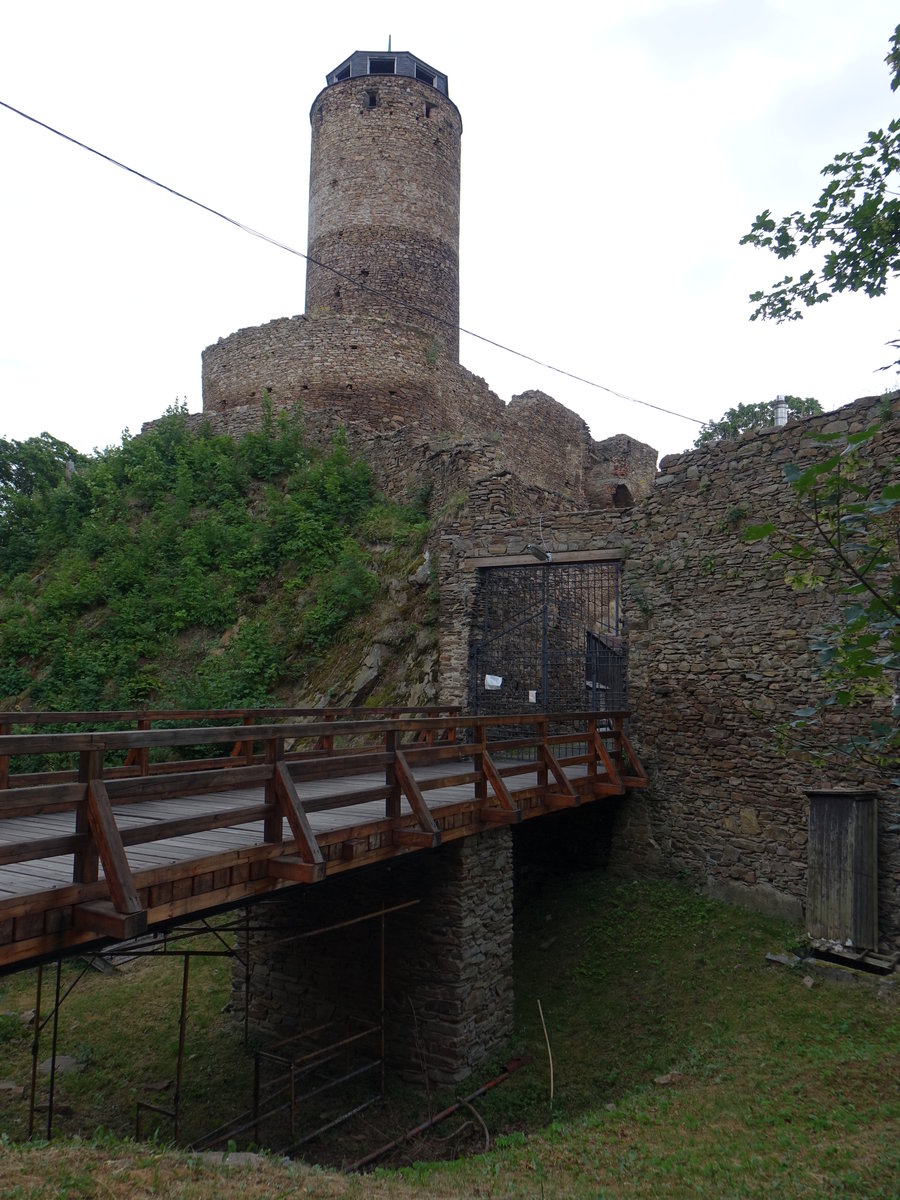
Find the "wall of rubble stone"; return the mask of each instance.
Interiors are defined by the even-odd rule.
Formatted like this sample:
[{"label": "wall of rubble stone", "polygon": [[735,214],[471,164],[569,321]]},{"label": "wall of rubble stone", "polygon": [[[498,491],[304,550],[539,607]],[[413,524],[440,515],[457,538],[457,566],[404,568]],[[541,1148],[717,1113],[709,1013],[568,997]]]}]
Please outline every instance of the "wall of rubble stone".
[{"label": "wall of rubble stone", "polygon": [[448,1084],[462,1079],[510,1036],[513,998],[512,959],[513,864],[511,830],[502,829],[447,844],[437,851],[404,856],[383,867],[333,877],[317,885],[298,888],[253,910],[260,929],[240,938],[233,976],[232,999],[236,1019],[243,1018],[245,987],[245,961],[249,950],[251,1029],[277,1039],[324,1022],[348,1016],[377,1022],[380,1005],[380,919],[345,927],[337,933],[303,937],[313,931],[413,900],[416,906],[385,916],[386,1054],[391,1067],[421,1085],[424,1065],[432,1082]]},{"label": "wall of rubble stone", "polygon": [[266,392],[275,410],[301,404],[306,412],[328,412],[334,427],[341,423],[383,433],[413,422],[422,430],[449,433],[459,430],[487,433],[495,429],[504,404],[484,383],[448,358],[436,336],[408,324],[398,324],[378,316],[332,315],[315,316],[302,315],[274,320],[261,326],[242,329],[206,348],[202,357],[203,408],[206,416],[246,409],[249,419],[255,407],[258,419]]},{"label": "wall of rubble stone", "polygon": [[[885,401],[874,397],[832,413],[664,459],[651,496],[631,509],[559,513],[542,519],[542,533],[552,551],[616,551],[625,559],[624,600],[629,629],[632,730],[653,782],[649,792],[631,795],[620,809],[613,862],[634,871],[684,872],[708,885],[715,893],[800,919],[805,896],[807,805],[803,789],[875,783],[880,792],[879,881],[881,935],[887,945],[900,949],[900,799],[885,779],[841,759],[820,767],[797,750],[782,755],[776,747],[776,731],[818,693],[809,640],[839,610],[834,588],[797,593],[786,583],[784,563],[773,559],[771,545],[743,541],[744,527],[771,516],[787,527],[801,527],[783,471],[785,464],[809,462],[819,453],[805,434],[813,430],[841,432],[862,429],[884,410]],[[519,554],[538,537],[537,517],[468,519],[441,534],[441,701],[463,703],[467,694],[467,654],[479,576],[473,558]],[[900,450],[900,400],[889,405],[892,416],[871,448],[877,466],[890,468]],[[823,738],[844,741],[850,719],[844,710]]]},{"label": "wall of rubble stone", "polygon": [[339,425],[346,429],[352,448],[370,461],[379,487],[399,500],[427,490],[440,496],[432,511],[440,517],[445,502],[486,515],[628,505],[650,492],[655,474],[656,450],[624,435],[594,442],[585,421],[548,395],[531,390],[504,404],[480,378],[440,356],[434,360],[428,334],[377,318],[298,316],[239,331],[207,348],[203,355],[204,413],[189,416],[192,426],[206,421],[214,431],[240,437],[261,427],[265,397],[273,412],[300,407],[309,440],[324,447]]}]

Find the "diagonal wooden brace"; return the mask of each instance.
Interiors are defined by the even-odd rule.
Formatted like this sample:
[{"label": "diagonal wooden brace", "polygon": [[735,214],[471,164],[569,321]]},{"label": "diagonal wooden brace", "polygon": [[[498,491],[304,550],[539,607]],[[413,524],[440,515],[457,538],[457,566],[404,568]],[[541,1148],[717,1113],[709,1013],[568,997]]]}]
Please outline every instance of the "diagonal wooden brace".
[{"label": "diagonal wooden brace", "polygon": [[[575,790],[549,746],[543,744],[540,748],[541,757],[555,780],[557,787],[556,792],[552,794],[552,807],[571,806],[576,806],[580,804],[580,798]],[[551,799],[549,794],[547,800]]]},{"label": "diagonal wooden brace", "polygon": [[121,936],[134,936],[146,930],[147,914],[140,902],[105,785],[100,779],[91,779],[88,786],[88,821],[105,875],[112,905],[83,905],[76,909],[76,924]]},{"label": "diagonal wooden brace", "polygon": [[522,819],[522,814],[507,787],[503,778],[488,752],[484,749],[481,756],[483,773],[493,789],[495,797],[499,804],[489,807],[483,804],[480,810],[481,819],[496,823],[520,823]]},{"label": "diagonal wooden brace", "polygon": [[[416,781],[403,752],[397,749],[395,753],[395,770],[397,780],[411,807],[419,826],[418,830],[395,830],[393,839],[396,844],[407,844],[437,847],[441,840],[441,832],[425,802],[423,795]],[[415,834],[414,839],[406,836],[411,833]]]},{"label": "diagonal wooden brace", "polygon": [[623,794],[625,789],[615,764],[606,747],[604,740],[595,730],[592,737],[592,745],[608,776],[608,781],[598,780],[594,785],[594,791],[596,795],[613,794]]},{"label": "diagonal wooden brace", "polygon": [[288,767],[282,759],[275,762],[274,779],[276,798],[286,818],[297,845],[298,855],[301,861],[317,868],[312,873],[314,881],[325,877],[325,864],[323,856],[304,809]]}]

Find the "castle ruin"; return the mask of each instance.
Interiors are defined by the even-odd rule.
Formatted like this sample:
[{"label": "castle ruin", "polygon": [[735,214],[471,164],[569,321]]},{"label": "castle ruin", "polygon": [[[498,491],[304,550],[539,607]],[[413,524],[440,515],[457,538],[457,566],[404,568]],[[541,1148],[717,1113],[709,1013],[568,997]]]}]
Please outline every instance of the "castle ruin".
[{"label": "castle ruin", "polygon": [[541,391],[525,392],[506,405],[484,382],[459,364],[459,223],[461,116],[448,94],[447,77],[411,54],[356,52],[331,72],[311,107],[311,155],[306,312],[225,336],[203,352],[203,419],[219,431],[238,435],[258,426],[265,397],[275,411],[301,405],[309,435],[324,441],[342,424],[353,446],[370,460],[380,485],[397,499],[421,488],[426,475],[439,492],[491,488],[494,510],[521,511],[527,494],[528,510],[623,507],[649,492],[656,466],[656,451],[624,435],[596,442],[582,419]]},{"label": "castle ruin", "polygon": [[[778,754],[775,732],[820,690],[808,641],[839,611],[839,598],[826,589],[797,595],[766,547],[743,542],[746,522],[778,515],[797,526],[782,468],[816,453],[806,432],[857,432],[882,414],[877,466],[896,461],[900,403],[865,399],[844,410],[669,457],[657,474],[655,450],[623,435],[597,442],[579,417],[542,392],[526,392],[506,404],[458,361],[458,250],[461,119],[442,75],[413,55],[354,53],[330,74],[313,104],[306,312],[225,336],[203,353],[203,413],[192,419],[237,436],[259,427],[265,404],[276,411],[301,406],[308,436],[323,443],[342,425],[354,450],[367,458],[381,487],[396,499],[431,489],[432,543],[440,579],[440,701],[466,705],[471,697],[471,652],[487,573],[552,558],[552,567],[616,562],[621,573],[633,736],[652,782],[641,798],[628,797],[615,812],[611,862],[619,870],[681,872],[715,894],[800,921],[806,896],[808,803],[804,789],[847,783],[881,787],[877,865],[881,945],[900,949],[900,848],[897,793],[876,773],[820,765],[811,756]],[[479,854],[511,853],[491,835],[448,873],[434,911],[461,904],[459,958],[481,953],[468,934],[468,885],[479,876]],[[489,976],[503,1021],[476,1043],[479,1059],[499,1040],[512,1002],[503,982],[510,971],[511,893],[487,913],[494,922],[486,939],[503,950]],[[474,1064],[458,1047],[473,1044],[465,998],[455,996],[453,1014],[437,1019],[435,1042],[446,1045],[446,1078],[457,1078]],[[273,990],[256,1019],[271,1022],[283,981],[265,946],[257,959]],[[411,936],[429,941],[426,925]]]}]

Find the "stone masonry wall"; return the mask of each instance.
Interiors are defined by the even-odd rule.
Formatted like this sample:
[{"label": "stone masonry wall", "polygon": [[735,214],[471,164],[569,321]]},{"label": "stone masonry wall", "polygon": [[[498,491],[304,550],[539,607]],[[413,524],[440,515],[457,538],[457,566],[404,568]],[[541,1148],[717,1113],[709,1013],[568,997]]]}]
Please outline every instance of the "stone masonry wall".
[{"label": "stone masonry wall", "polygon": [[503,403],[480,381],[463,371],[442,354],[436,337],[409,325],[401,325],[377,317],[338,315],[314,317],[301,315],[238,331],[207,348],[203,354],[204,415],[227,414],[247,408],[246,420],[259,419],[260,406],[267,391],[274,409],[301,404],[307,413],[328,413],[333,428],[340,422],[370,430],[388,431],[414,419],[420,430],[453,431],[467,424],[471,433],[494,429]]},{"label": "stone masonry wall", "polygon": [[[652,789],[628,796],[617,825],[613,863],[636,871],[686,872],[719,894],[799,918],[806,892],[807,788],[875,783],[880,795],[879,862],[880,925],[883,944],[900,950],[900,800],[885,778],[838,760],[820,768],[798,751],[780,755],[775,744],[776,731],[818,693],[809,640],[841,607],[833,588],[797,593],[785,582],[785,568],[767,543],[744,543],[743,528],[771,516],[787,527],[801,527],[783,473],[784,464],[809,462],[819,453],[804,435],[809,430],[852,431],[865,427],[884,409],[883,400],[873,397],[826,415],[665,459],[651,496],[631,509],[561,513],[543,519],[543,534],[551,551],[616,551],[625,559],[624,600],[630,643],[629,685],[633,735],[651,775]],[[472,558],[520,553],[537,536],[536,518],[515,516],[490,520],[465,519],[441,536],[441,701],[465,702],[468,641],[478,582]],[[878,465],[890,467],[900,450],[900,401],[894,399],[891,417],[870,449]],[[868,717],[843,711],[823,738],[845,739],[849,721]]]},{"label": "stone masonry wall", "polygon": [[[414,899],[418,905],[385,917],[386,1053],[390,1066],[421,1085],[425,1068],[432,1082],[448,1084],[463,1078],[509,1037],[512,1017],[512,837],[508,828],[449,843],[436,851],[405,856],[388,865],[336,876],[316,885],[298,888],[254,910],[261,928],[249,936],[251,1028],[277,1039],[335,1018],[349,1016],[377,1021],[380,1004],[380,919],[349,926],[337,933],[299,939],[295,936]],[[240,938],[231,994],[236,1013],[243,1013],[246,939]]]}]

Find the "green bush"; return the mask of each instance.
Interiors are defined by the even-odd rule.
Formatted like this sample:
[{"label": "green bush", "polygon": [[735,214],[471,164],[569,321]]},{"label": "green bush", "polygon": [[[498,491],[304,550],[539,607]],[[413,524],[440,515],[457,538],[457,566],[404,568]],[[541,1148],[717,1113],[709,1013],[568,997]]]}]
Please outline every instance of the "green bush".
[{"label": "green bush", "polygon": [[264,414],[262,428],[238,442],[202,427],[192,432],[184,407],[174,407],[145,434],[85,459],[46,434],[27,443],[0,443],[0,701],[27,693],[27,706],[63,710],[159,705],[244,706],[267,703],[293,663],[321,654],[372,601],[378,588],[364,549],[375,527],[388,529],[394,545],[420,544],[427,528],[422,511],[377,500],[368,465],[352,456],[342,433],[324,454],[304,445],[300,413]]}]

